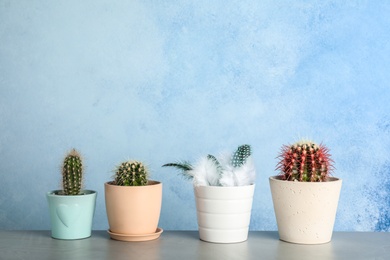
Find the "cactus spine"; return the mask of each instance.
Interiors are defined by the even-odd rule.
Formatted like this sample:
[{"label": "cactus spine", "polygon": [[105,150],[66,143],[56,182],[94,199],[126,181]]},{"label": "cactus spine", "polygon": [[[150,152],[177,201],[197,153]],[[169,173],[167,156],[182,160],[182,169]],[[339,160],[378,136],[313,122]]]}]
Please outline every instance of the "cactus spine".
[{"label": "cactus spine", "polygon": [[67,155],[64,160],[63,165],[62,171],[63,181],[63,191],[64,195],[76,195],[80,194],[82,184],[83,172],[83,166],[81,157],[79,153],[73,148]]},{"label": "cactus spine", "polygon": [[333,169],[333,161],[330,157],[329,150],[326,146],[322,144],[318,145],[310,141],[301,141],[291,145],[284,145],[278,157],[279,161],[275,170],[279,170],[282,177],[282,179],[289,181],[314,182],[319,182],[326,181]]},{"label": "cactus spine", "polygon": [[122,186],[143,186],[147,185],[148,181],[148,172],[146,168],[143,164],[143,163],[136,161],[127,161],[122,163],[118,166],[116,170],[114,183],[117,185]]}]

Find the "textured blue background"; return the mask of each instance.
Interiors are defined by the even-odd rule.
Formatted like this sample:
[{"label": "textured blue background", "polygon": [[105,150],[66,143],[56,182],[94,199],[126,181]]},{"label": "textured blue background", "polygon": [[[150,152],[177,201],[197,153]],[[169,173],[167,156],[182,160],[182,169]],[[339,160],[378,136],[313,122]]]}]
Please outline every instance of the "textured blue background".
[{"label": "textured blue background", "polygon": [[282,144],[293,142],[302,137],[325,143],[331,150],[337,168],[334,175],[344,180],[335,226],[335,230],[374,231],[390,231],[390,72],[390,5],[388,1],[221,1],[0,1],[0,229],[50,229],[45,192],[60,187],[60,166],[64,153],[74,146],[84,154],[86,167],[85,187],[99,191],[93,229],[107,229],[103,184],[111,178],[115,165],[128,158],[143,160],[148,164],[153,178],[164,182],[163,206],[160,226],[167,230],[193,230],[197,228],[192,185],[171,169],[161,168],[162,164],[180,159],[195,160],[205,154],[235,149],[240,143],[252,144],[258,176],[251,221],[251,230],[277,230],[267,176],[275,175],[276,156]]}]

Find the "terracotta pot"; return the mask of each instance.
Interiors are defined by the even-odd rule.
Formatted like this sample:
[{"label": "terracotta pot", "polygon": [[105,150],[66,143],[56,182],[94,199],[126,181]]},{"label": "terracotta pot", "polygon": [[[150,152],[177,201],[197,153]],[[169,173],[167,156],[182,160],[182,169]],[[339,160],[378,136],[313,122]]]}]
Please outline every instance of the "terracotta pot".
[{"label": "terracotta pot", "polygon": [[235,243],[247,240],[250,221],[253,197],[255,186],[253,183],[253,185],[232,187],[208,186],[200,186],[194,187],[196,202],[199,233],[200,239],[204,241],[216,243]]},{"label": "terracotta pot", "polygon": [[162,200],[162,183],[155,181],[149,181],[148,185],[144,186],[120,186],[114,185],[109,182],[105,183],[105,197],[106,209],[109,225],[109,232],[117,234],[123,234],[132,236],[150,234],[156,233],[160,215]]},{"label": "terracotta pot", "polygon": [[288,242],[302,244],[320,244],[330,242],[332,235],[342,182],[341,179],[331,177],[328,182],[307,182],[289,181],[281,180],[279,176],[274,176],[269,178],[270,185],[277,224],[280,239]]}]

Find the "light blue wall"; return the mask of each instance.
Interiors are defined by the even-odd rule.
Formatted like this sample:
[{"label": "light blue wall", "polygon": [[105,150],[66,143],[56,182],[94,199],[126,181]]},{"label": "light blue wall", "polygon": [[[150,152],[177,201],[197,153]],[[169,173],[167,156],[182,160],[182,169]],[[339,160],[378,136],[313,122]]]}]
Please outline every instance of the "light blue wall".
[{"label": "light blue wall", "polygon": [[195,160],[204,154],[235,149],[239,144],[248,143],[253,147],[258,176],[251,225],[251,230],[277,230],[267,176],[275,174],[276,157],[281,145],[305,137],[324,143],[331,149],[337,168],[334,175],[344,179],[335,230],[390,230],[390,45],[390,3],[386,1],[138,1],[0,1],[0,229],[49,229],[49,219],[45,195],[47,191],[60,187],[60,165],[65,152],[74,147],[83,152],[86,166],[85,187],[99,191],[93,229],[107,229],[103,184],[111,178],[115,165],[128,158],[143,160],[149,165],[153,178],[164,182],[163,206],[160,226],[167,230],[197,229],[192,185],[171,169],[161,168],[162,164],[180,159]]}]

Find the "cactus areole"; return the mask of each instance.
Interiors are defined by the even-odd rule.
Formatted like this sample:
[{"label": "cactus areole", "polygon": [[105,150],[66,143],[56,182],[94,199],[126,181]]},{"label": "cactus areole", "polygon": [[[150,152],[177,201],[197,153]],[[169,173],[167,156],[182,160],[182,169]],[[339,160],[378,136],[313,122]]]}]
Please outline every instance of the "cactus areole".
[{"label": "cactus areole", "polygon": [[326,181],[333,170],[333,161],[330,157],[329,150],[326,146],[322,144],[318,145],[310,141],[301,141],[291,145],[286,145],[282,146],[281,151],[278,157],[279,161],[275,170],[280,170],[281,179],[289,181],[312,182],[321,182]]}]

